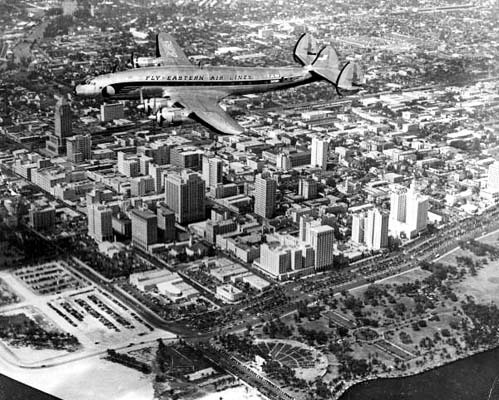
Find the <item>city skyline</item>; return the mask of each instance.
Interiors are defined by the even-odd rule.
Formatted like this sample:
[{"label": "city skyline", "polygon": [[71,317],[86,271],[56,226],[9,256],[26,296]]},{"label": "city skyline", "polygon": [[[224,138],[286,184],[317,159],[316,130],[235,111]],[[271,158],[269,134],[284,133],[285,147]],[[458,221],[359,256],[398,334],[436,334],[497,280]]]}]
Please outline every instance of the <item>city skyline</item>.
[{"label": "city skyline", "polygon": [[499,119],[499,11],[493,1],[466,2],[409,0],[378,3],[289,0],[283,2],[202,0],[132,1],[61,0],[22,2],[0,0],[0,318],[0,385],[13,399],[18,393],[7,376],[63,400],[271,399],[282,400],[410,399],[449,398],[460,400],[494,397],[496,391],[499,296]]}]

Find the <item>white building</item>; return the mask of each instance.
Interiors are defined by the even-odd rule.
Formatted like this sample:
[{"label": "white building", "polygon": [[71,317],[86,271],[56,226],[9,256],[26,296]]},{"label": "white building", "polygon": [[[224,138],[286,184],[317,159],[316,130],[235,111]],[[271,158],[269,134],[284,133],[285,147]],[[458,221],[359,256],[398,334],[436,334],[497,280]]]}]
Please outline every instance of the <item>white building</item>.
[{"label": "white building", "polygon": [[98,242],[106,241],[107,240],[111,241],[113,239],[112,220],[112,210],[108,207],[104,205],[98,204],[87,204],[88,231],[88,235]]},{"label": "white building", "polygon": [[210,189],[217,186],[218,184],[222,183],[223,169],[223,163],[221,159],[217,157],[213,157],[203,156],[202,171],[202,177],[206,184],[206,187]]},{"label": "white building", "polygon": [[352,215],[352,231],[351,240],[354,242],[358,244],[362,244],[364,241],[364,226],[365,216],[362,212],[357,214]]},{"label": "white building", "polygon": [[333,265],[334,251],[334,229],[331,227],[326,225],[323,225],[310,228],[310,243],[315,252],[315,260],[314,265],[316,270],[324,268]]},{"label": "white building", "polygon": [[416,193],[414,182],[413,182],[408,190],[404,192],[402,188],[397,189],[391,196],[391,200],[389,224],[389,231],[395,236],[399,236],[402,232],[408,238],[412,238],[427,228],[429,199],[417,192]]},{"label": "white building", "polygon": [[326,170],[327,165],[328,153],[328,148],[329,144],[327,140],[318,138],[313,136],[311,147],[311,167],[318,167]]},{"label": "white building", "polygon": [[365,220],[364,241],[367,247],[374,250],[378,250],[384,248],[388,246],[388,234],[389,218],[387,214],[382,212],[377,209],[372,209],[367,212],[367,216]]}]

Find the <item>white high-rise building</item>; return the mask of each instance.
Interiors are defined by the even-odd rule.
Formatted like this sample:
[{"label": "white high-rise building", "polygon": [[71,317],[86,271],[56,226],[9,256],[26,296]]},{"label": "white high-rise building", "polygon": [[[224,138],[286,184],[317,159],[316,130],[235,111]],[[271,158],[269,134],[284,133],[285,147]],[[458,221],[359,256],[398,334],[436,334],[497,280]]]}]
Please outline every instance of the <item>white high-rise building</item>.
[{"label": "white high-rise building", "polygon": [[284,276],[300,275],[305,270],[311,271],[314,264],[314,251],[312,246],[305,244],[295,237],[288,235],[283,235],[276,234],[272,235],[267,235],[267,243],[260,245],[260,257],[256,265],[264,271],[277,278],[281,278]]},{"label": "white high-rise building", "polygon": [[364,241],[367,247],[374,250],[378,250],[388,246],[388,215],[384,213],[377,209],[372,209],[367,212],[367,214],[364,225],[365,226],[364,235]]},{"label": "white high-rise building", "polygon": [[428,212],[429,200],[427,196],[423,196],[415,191],[414,185],[412,185],[408,192],[407,200],[406,223],[408,226],[410,233],[414,232],[416,234],[422,231],[427,228]]},{"label": "white high-rise building", "polygon": [[390,220],[401,222],[406,222],[406,208],[407,198],[405,188],[403,191],[399,190],[391,194],[390,199]]},{"label": "white high-rise building", "polygon": [[204,156],[202,166],[202,177],[206,184],[207,188],[211,188],[215,187],[222,182],[223,170],[222,171],[223,164],[222,160],[217,157],[212,157]]},{"label": "white high-rise building", "polygon": [[254,210],[255,214],[259,215],[265,218],[272,218],[275,212],[276,196],[277,186],[277,182],[269,176],[262,174],[257,174],[255,180],[255,203]]},{"label": "white high-rise building", "polygon": [[361,244],[364,242],[364,224],[365,218],[364,214],[360,213],[358,214],[354,214],[352,217],[352,231],[351,240],[356,243]]},{"label": "white high-rise building", "polygon": [[112,210],[108,207],[104,205],[98,204],[90,204],[87,206],[88,230],[88,235],[98,242],[109,241],[113,239],[112,220]]},{"label": "white high-rise building", "polygon": [[315,137],[313,137],[311,147],[311,167],[318,167],[326,170],[327,165],[328,153],[328,148],[329,144],[327,140]]},{"label": "white high-rise building", "polygon": [[399,189],[391,195],[390,215],[389,222],[389,228],[393,235],[398,236],[403,232],[407,238],[412,238],[422,231],[427,228],[428,210],[429,201],[427,196],[423,196],[415,190],[415,185],[413,181],[409,190],[405,191]]},{"label": "white high-rise building", "polygon": [[333,265],[334,251],[334,230],[332,227],[325,225],[321,225],[310,228],[310,243],[315,252],[315,261],[314,263],[315,269],[322,269],[329,266]]},{"label": "white high-rise building", "polygon": [[165,178],[167,175],[167,169],[165,166],[154,164],[150,164],[149,167],[149,176],[153,177],[155,191],[159,194],[163,192],[164,190],[164,184]]}]

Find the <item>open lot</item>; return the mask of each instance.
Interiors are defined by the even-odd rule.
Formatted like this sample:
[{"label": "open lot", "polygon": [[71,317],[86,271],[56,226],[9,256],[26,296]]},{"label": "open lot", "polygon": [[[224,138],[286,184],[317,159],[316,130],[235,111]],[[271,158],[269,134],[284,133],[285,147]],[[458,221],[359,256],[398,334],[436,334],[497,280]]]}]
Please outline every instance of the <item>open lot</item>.
[{"label": "open lot", "polygon": [[25,310],[37,310],[33,318],[40,324],[49,324],[52,328],[76,337],[80,345],[79,349],[71,353],[50,353],[44,350],[40,352],[32,347],[27,347],[21,357],[19,351],[15,352],[8,348],[3,348],[5,357],[13,364],[36,366],[50,365],[96,354],[104,353],[108,349],[124,348],[139,342],[144,343],[154,341],[160,338],[170,338],[174,336],[167,331],[155,330],[130,308],[109,293],[95,286],[85,278],[62,262],[52,262],[41,265],[26,267],[13,271],[0,271],[0,278],[21,301],[17,303],[0,306],[0,314],[25,312]]},{"label": "open lot", "polygon": [[64,263],[54,262],[44,264],[25,267],[20,268],[15,271],[15,276],[22,281],[32,290],[37,294],[44,295],[58,294],[70,290],[77,290],[90,284],[86,279],[81,276],[77,276],[66,268]]}]

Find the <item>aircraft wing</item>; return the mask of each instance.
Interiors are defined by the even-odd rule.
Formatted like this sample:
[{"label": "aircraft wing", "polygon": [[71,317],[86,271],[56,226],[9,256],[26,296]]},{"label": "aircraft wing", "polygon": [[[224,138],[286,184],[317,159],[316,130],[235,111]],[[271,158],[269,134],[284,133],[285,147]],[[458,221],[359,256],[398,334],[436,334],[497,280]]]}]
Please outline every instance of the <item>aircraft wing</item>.
[{"label": "aircraft wing", "polygon": [[165,64],[178,65],[192,65],[187,57],[174,38],[169,34],[163,32],[156,35],[156,57],[165,59]]},{"label": "aircraft wing", "polygon": [[190,111],[197,120],[204,125],[209,127],[219,132],[233,135],[242,133],[245,130],[218,105],[219,97],[208,94],[205,95],[201,94],[194,95],[186,94],[178,94],[171,97],[178,103]]}]

